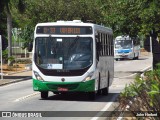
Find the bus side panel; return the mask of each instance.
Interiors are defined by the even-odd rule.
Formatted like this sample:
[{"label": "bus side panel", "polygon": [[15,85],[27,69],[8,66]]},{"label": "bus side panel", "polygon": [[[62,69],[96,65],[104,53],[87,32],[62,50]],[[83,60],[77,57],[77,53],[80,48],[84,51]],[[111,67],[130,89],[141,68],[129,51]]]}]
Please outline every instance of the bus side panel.
[{"label": "bus side panel", "polygon": [[[98,67],[100,74],[101,82],[100,83],[100,87],[101,89],[109,86],[112,84],[114,75],[114,60],[113,56],[101,56],[99,60]],[[109,84],[108,81],[108,77],[109,79]]]}]

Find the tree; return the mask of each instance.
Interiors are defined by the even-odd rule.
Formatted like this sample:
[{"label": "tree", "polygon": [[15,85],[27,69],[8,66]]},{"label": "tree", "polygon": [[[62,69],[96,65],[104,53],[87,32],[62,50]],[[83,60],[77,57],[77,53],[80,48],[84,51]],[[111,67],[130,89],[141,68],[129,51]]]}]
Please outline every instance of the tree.
[{"label": "tree", "polygon": [[19,13],[15,10],[13,10],[14,14],[13,19],[22,30],[21,38],[23,39],[24,44],[24,48],[26,48],[29,42],[31,42],[33,39],[32,35],[34,32],[34,28],[37,23],[44,22],[53,22],[59,20],[73,20],[78,19],[83,21],[84,22],[88,21],[86,20],[91,20],[99,24],[103,23],[103,18],[101,10],[95,0],[71,0],[54,0],[56,1],[50,0],[29,0],[31,1],[26,1],[26,4],[27,8],[24,14],[17,14]]},{"label": "tree", "polygon": [[[85,22],[88,20],[91,20],[98,24],[102,24],[113,29],[114,33],[115,36],[124,34],[128,34],[131,36],[135,36],[139,34],[149,34],[150,32],[153,28],[157,31],[159,30],[160,19],[160,2],[159,2],[155,0],[143,0],[145,1],[137,0],[83,0],[55,0],[57,1],[49,0],[28,0],[24,2],[27,7],[27,8],[24,14],[20,14],[16,11],[17,10],[12,8],[12,12],[14,12],[13,19],[16,24],[16,26],[18,25],[23,30],[21,31],[25,31],[26,28],[33,32],[36,24],[42,22],[50,22],[60,20],[70,20],[79,19]],[[31,35],[27,34],[28,37],[25,42],[31,41]]]},{"label": "tree", "polygon": [[[9,59],[12,55],[12,16],[11,12],[10,7],[16,5],[19,11],[21,11],[21,13],[24,12],[25,7],[24,2],[23,0],[15,0],[17,1],[13,0],[1,0],[0,4],[1,6],[0,5],[1,9],[0,10],[2,11],[6,10],[7,20],[7,26],[8,40],[8,57]],[[12,62],[8,61],[8,65],[11,65],[11,63]]]},{"label": "tree", "polygon": [[3,11],[4,11],[4,0],[1,0],[0,3],[0,24],[1,22],[0,27],[0,35],[6,36],[6,23],[5,25],[6,21],[6,16]]}]

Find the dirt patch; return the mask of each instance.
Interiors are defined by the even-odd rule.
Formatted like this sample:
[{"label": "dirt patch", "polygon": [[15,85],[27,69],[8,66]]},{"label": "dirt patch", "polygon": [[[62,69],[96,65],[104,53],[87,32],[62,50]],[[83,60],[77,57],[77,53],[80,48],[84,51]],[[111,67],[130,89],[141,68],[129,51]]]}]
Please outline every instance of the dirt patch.
[{"label": "dirt patch", "polygon": [[6,64],[5,63],[2,67],[3,69],[3,73],[6,74],[14,72],[22,71],[26,70],[25,69],[26,64],[13,64],[13,66],[9,66]]}]

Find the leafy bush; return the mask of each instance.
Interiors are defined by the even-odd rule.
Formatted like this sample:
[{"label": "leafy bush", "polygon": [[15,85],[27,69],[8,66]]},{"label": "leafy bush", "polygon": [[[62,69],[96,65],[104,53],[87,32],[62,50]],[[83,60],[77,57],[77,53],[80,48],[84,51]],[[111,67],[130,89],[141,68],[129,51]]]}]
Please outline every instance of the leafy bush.
[{"label": "leafy bush", "polygon": [[23,64],[28,64],[32,63],[31,59],[18,59],[17,58],[16,63]]},{"label": "leafy bush", "polygon": [[3,63],[7,63],[8,59],[8,50],[4,50],[2,53]]},{"label": "leafy bush", "polygon": [[[132,112],[135,117],[137,112],[146,112],[148,111],[154,113],[158,113],[160,110],[160,64],[156,67],[158,68],[152,71],[148,71],[144,73],[144,77],[140,77],[140,75],[136,77],[134,82],[129,85],[125,87],[124,91],[120,94],[119,101],[120,104],[119,109],[123,110],[121,111],[127,111],[125,110]],[[150,116],[150,118],[154,120],[159,119],[158,117],[154,116]]]}]

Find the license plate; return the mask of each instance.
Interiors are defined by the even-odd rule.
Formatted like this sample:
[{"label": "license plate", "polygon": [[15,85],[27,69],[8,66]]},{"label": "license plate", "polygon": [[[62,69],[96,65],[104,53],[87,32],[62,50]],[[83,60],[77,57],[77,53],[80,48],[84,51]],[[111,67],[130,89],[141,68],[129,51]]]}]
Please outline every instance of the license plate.
[{"label": "license plate", "polygon": [[68,88],[64,88],[58,87],[58,91],[68,91]]}]

